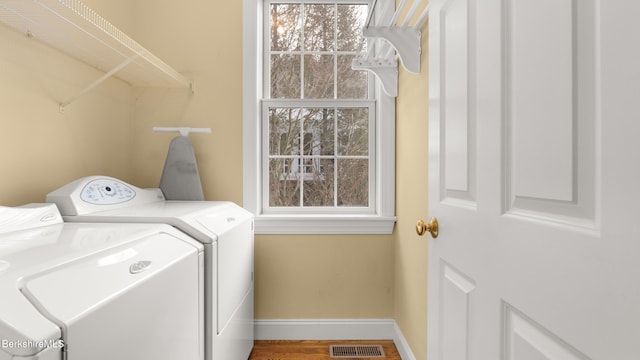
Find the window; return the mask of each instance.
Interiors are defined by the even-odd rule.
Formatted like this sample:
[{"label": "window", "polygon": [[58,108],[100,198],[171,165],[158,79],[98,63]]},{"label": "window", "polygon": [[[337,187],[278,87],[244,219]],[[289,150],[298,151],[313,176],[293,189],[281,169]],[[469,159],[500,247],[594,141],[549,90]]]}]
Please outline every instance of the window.
[{"label": "window", "polygon": [[373,76],[367,72],[352,70],[351,63],[363,46],[362,29],[367,18],[369,2],[365,0],[244,0],[245,31],[244,42],[244,188],[244,206],[256,214],[256,233],[390,233],[393,227],[394,100],[383,95]]}]

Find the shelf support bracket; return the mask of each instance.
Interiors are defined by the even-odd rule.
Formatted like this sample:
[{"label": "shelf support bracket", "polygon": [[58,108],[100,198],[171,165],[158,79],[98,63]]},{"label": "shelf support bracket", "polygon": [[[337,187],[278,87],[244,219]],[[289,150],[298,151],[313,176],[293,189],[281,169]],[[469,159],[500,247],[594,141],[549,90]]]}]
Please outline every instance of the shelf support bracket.
[{"label": "shelf support bracket", "polygon": [[364,58],[355,58],[352,62],[352,69],[357,70],[366,70],[374,74],[380,81],[384,92],[391,97],[396,97],[398,93],[398,71],[397,60],[374,59]]},{"label": "shelf support bracket", "polygon": [[421,38],[421,31],[413,27],[370,27],[364,29],[364,36],[368,38],[381,38],[385,40],[395,49],[402,64],[406,70],[412,73],[420,73]]},{"label": "shelf support bracket", "polygon": [[89,85],[77,94],[68,98],[59,104],[59,109],[61,113],[64,113],[65,107],[70,104],[102,83],[135,60],[139,57],[136,53],[134,55],[126,59],[121,63]]}]

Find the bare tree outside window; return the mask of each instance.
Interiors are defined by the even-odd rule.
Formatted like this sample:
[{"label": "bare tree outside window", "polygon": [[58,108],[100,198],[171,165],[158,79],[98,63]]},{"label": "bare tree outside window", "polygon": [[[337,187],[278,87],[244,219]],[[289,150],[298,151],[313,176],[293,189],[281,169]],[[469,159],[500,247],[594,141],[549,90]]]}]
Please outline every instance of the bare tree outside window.
[{"label": "bare tree outside window", "polygon": [[369,99],[369,78],[366,72],[351,70],[351,63],[361,44],[362,29],[367,15],[367,3],[319,2],[307,3],[272,3],[270,7],[269,65],[270,93],[266,102],[264,125],[268,131],[268,207],[366,207],[370,206],[371,162],[370,146],[374,107]]}]

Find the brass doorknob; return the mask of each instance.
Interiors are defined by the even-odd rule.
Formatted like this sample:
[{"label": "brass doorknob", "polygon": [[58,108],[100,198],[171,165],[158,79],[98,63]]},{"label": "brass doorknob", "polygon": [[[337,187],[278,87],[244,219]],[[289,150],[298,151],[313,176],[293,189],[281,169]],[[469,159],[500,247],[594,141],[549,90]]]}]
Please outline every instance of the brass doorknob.
[{"label": "brass doorknob", "polygon": [[429,232],[433,238],[437,238],[438,237],[439,225],[437,220],[434,216],[429,222],[430,223],[426,223],[422,220],[418,220],[416,226],[416,231],[419,236],[423,236],[426,232]]}]

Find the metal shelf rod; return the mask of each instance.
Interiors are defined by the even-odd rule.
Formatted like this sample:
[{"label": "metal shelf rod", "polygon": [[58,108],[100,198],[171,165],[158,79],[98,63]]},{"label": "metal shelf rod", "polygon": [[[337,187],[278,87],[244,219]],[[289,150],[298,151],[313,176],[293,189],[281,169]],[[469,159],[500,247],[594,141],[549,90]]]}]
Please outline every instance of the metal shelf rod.
[{"label": "metal shelf rod", "polygon": [[60,103],[60,112],[64,112],[64,108],[85,94],[89,92],[112,76],[135,60],[138,56],[137,54],[130,57],[120,64],[108,72],[103,75],[80,92],[77,94],[68,98],[64,101]]}]

